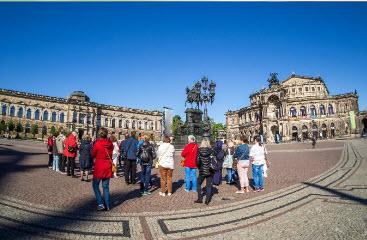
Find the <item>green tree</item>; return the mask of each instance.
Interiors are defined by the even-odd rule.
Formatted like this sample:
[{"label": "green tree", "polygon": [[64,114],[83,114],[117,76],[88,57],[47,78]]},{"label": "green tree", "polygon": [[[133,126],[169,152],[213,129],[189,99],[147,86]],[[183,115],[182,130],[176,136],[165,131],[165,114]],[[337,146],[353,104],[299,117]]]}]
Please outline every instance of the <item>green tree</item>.
[{"label": "green tree", "polygon": [[2,133],[6,131],[6,126],[7,128],[5,121],[1,121],[0,124],[0,133]]},{"label": "green tree", "polygon": [[182,121],[180,116],[179,115],[175,115],[173,118],[172,125],[172,131],[173,135],[177,135],[178,134],[178,130],[180,129],[183,124],[183,121]]},{"label": "green tree", "polygon": [[217,139],[218,138],[218,134],[219,130],[224,130],[225,128],[225,126],[221,123],[213,123],[211,127],[211,133],[214,139]]},{"label": "green tree", "polygon": [[7,125],[8,125],[8,131],[11,132],[15,129],[15,125],[13,121],[11,120],[10,119]]},{"label": "green tree", "polygon": [[57,131],[56,130],[55,126],[51,126],[50,130],[50,134],[53,136],[55,136]]},{"label": "green tree", "polygon": [[44,137],[47,133],[47,126],[43,126],[42,129],[42,141]]},{"label": "green tree", "polygon": [[35,135],[38,134],[38,126],[36,124],[32,124],[31,127],[30,131],[33,136],[34,139],[35,137]]},{"label": "green tree", "polygon": [[19,133],[23,132],[24,129],[22,123],[20,122],[18,122],[16,126],[16,132]]}]

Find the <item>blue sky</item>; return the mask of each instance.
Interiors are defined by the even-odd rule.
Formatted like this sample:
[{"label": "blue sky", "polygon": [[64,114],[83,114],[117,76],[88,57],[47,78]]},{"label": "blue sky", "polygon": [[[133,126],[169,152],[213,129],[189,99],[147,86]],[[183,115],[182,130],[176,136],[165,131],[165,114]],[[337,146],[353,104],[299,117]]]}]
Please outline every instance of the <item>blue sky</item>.
[{"label": "blue sky", "polygon": [[265,85],[270,72],[277,72],[282,81],[293,72],[302,75],[323,77],[332,95],[359,90],[360,109],[367,109],[367,3],[180,3],[163,3],[0,3],[0,87],[10,89],[54,96],[65,97],[75,90],[85,91],[94,102],[153,110],[168,106],[174,109],[174,113],[184,116],[185,88],[206,75],[217,83],[216,101],[209,108],[209,115],[219,122],[225,122],[224,114],[229,109],[234,110],[249,104],[249,94]]}]

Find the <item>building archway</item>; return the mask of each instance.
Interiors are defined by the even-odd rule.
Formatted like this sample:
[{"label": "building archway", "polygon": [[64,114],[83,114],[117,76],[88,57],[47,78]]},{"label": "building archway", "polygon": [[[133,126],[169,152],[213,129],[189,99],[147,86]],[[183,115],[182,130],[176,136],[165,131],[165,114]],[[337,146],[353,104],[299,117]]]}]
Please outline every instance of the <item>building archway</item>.
[{"label": "building archway", "polygon": [[80,141],[83,137],[84,133],[84,129],[80,128],[78,130],[78,138]]},{"label": "building archway", "polygon": [[324,139],[327,138],[327,127],[325,123],[323,123],[321,127],[322,138]]},{"label": "building archway", "polygon": [[313,138],[314,136],[317,140],[318,136],[318,128],[315,122],[312,126],[312,130]]},{"label": "building archway", "polygon": [[367,117],[366,117],[362,119],[362,121],[363,127],[362,125],[363,129],[363,134],[366,134],[367,132]]},{"label": "building archway", "polygon": [[332,122],[330,125],[330,134],[331,138],[334,138],[335,136],[335,124]]},{"label": "building archway", "polygon": [[296,126],[292,126],[292,140],[297,141],[298,139],[298,128]]},{"label": "building archway", "polygon": [[307,140],[308,138],[308,134],[309,136],[308,131],[308,127],[305,125],[303,125],[302,128],[302,136],[303,140]]}]

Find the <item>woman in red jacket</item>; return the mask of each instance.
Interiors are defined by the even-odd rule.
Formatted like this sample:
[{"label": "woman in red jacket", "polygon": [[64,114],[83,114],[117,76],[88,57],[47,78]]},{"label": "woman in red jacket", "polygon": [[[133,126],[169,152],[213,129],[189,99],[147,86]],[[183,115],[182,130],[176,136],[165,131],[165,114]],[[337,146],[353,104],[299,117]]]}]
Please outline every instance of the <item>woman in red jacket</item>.
[{"label": "woman in red jacket", "polygon": [[[188,143],[183,150],[181,154],[181,155],[185,160],[184,159],[185,175],[185,181],[186,185],[185,187],[185,191],[188,192],[190,191],[190,187],[193,192],[197,192],[197,180],[196,171],[197,167],[196,162],[198,150],[198,147],[195,141],[196,141],[195,137],[193,135],[189,135],[188,138]],[[191,183],[190,178],[192,179],[192,189],[191,187]]]},{"label": "woman in red jacket", "polygon": [[[108,132],[106,128],[101,128],[98,132],[99,137],[95,142],[93,146],[92,152],[92,156],[95,160],[94,165],[94,169],[92,186],[95,194],[98,206],[96,211],[106,210],[110,210],[110,205],[109,182],[113,174],[112,171],[112,161],[113,143],[107,138]],[[103,195],[104,201],[103,201],[99,187],[100,181],[102,181]]]},{"label": "woman in red jacket", "polygon": [[75,163],[75,159],[77,155],[78,146],[77,143],[77,134],[74,130],[73,132],[69,134],[69,136],[65,139],[64,144],[64,156],[66,157],[67,161],[67,176],[70,176],[75,177],[74,173]]}]

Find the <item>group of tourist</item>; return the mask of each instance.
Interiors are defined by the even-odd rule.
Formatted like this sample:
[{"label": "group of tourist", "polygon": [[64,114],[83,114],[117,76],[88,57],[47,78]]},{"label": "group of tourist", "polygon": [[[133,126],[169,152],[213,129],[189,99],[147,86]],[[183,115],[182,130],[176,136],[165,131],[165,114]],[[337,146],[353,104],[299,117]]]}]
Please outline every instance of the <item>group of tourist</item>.
[{"label": "group of tourist", "polygon": [[[62,134],[48,138],[47,142],[49,157],[49,168],[75,178],[75,159],[79,150],[80,177],[82,181],[87,180],[93,168],[93,176],[92,185],[96,197],[98,210],[110,210],[109,189],[110,178],[117,177],[118,166],[123,162],[125,179],[126,184],[137,184],[137,165],[140,165],[140,194],[145,195],[151,195],[149,190],[152,185],[151,176],[152,168],[157,168],[160,175],[160,196],[171,196],[173,192],[172,187],[172,177],[174,169],[174,147],[169,136],[164,136],[163,143],[156,149],[147,135],[138,138],[133,130],[130,135],[126,134],[125,139],[119,145],[114,135],[109,135],[107,129],[101,127],[98,132],[98,138],[93,142],[89,135],[84,136],[82,141],[78,144],[76,132],[72,132],[66,137]],[[251,165],[255,191],[264,191],[263,177],[266,172],[265,168],[269,165],[266,148],[262,145],[260,137],[255,137],[255,144],[250,148],[245,137],[241,137],[241,143],[237,147],[230,141],[224,145],[222,141],[217,141],[213,147],[208,139],[204,138],[198,146],[195,136],[189,135],[187,144],[181,153],[182,158],[181,163],[185,170],[185,192],[197,192],[197,199],[194,203],[203,203],[203,196],[205,195],[205,205],[211,202],[213,185],[220,185],[222,181],[222,170],[226,169],[226,184],[234,184],[237,175],[240,188],[236,193],[241,194],[249,192],[248,170]],[[205,194],[202,192],[201,185],[206,181]],[[101,181],[103,190],[103,199],[99,187]]]}]

